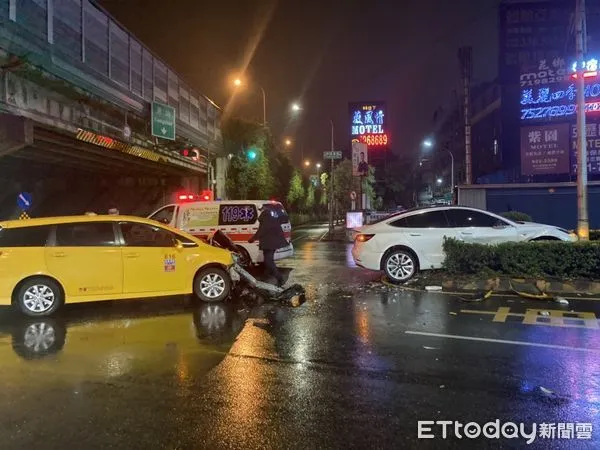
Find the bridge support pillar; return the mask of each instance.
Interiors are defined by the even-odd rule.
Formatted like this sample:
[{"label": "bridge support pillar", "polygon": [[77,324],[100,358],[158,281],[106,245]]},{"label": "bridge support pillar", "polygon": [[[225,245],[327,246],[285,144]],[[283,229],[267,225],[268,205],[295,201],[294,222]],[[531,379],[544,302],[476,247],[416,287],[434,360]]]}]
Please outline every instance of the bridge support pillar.
[{"label": "bridge support pillar", "polygon": [[0,116],[0,157],[4,156],[19,150],[29,145],[33,145],[33,122],[29,119],[22,117],[2,113]]},{"label": "bridge support pillar", "polygon": [[[201,190],[206,188],[206,180],[198,176],[187,176],[181,178],[181,185],[184,191],[196,194],[200,194]],[[201,183],[204,182],[204,184]]]}]

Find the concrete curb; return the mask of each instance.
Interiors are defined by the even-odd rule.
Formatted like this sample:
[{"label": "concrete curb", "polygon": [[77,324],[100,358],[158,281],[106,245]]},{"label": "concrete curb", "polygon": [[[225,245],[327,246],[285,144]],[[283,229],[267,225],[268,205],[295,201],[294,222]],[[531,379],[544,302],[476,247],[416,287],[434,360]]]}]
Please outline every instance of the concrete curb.
[{"label": "concrete curb", "polygon": [[426,286],[433,285],[442,285],[443,291],[466,292],[474,292],[479,291],[492,290],[496,293],[515,293],[510,284],[514,287],[526,285],[537,287],[540,291],[551,294],[578,294],[591,296],[600,295],[600,282],[589,280],[558,281],[528,278],[530,279],[504,277],[486,278],[480,278],[474,277],[470,280],[453,280],[449,276],[442,279],[440,284],[440,280],[428,279],[423,279],[408,285],[409,287],[425,289]]}]

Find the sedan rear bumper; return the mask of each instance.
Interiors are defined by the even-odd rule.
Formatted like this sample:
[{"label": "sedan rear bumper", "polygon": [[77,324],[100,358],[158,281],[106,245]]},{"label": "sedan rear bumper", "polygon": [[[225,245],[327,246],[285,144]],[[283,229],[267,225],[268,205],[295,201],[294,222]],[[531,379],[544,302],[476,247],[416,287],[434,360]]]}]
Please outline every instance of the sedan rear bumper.
[{"label": "sedan rear bumper", "polygon": [[377,252],[372,252],[367,250],[364,246],[358,247],[355,245],[352,250],[352,255],[355,262],[357,266],[367,269],[377,271],[381,270],[381,254]]}]

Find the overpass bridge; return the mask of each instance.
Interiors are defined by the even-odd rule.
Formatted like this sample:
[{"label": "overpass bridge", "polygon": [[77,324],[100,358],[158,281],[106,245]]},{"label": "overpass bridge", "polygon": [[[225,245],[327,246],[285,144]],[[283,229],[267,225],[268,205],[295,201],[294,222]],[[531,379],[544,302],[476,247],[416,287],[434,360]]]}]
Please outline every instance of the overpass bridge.
[{"label": "overpass bridge", "polygon": [[[167,201],[179,189],[198,191],[209,186],[209,162],[222,148],[219,124],[221,110],[209,98],[191,89],[181,77],[115,20],[93,0],[0,0],[0,218],[16,217],[20,213],[15,206],[19,191],[32,193],[32,215],[71,214],[117,206],[122,212],[143,214],[156,205]],[[198,149],[199,158],[182,157],[182,149]]]}]

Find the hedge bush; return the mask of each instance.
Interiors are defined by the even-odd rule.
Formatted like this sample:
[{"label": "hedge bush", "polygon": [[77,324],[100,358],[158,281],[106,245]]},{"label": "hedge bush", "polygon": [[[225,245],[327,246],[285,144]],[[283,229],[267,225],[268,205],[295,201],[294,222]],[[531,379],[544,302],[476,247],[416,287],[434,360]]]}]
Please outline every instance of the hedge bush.
[{"label": "hedge bush", "polygon": [[580,242],[574,243],[550,241],[504,243],[496,245],[470,244],[451,239],[446,239],[443,246],[446,256],[443,267],[450,272],[455,273],[477,274],[489,272],[512,276],[535,277],[539,276],[564,279],[577,278],[600,278],[600,244],[593,242]]},{"label": "hedge bush", "polygon": [[500,214],[501,216],[513,221],[518,222],[532,222],[532,217],[524,213],[517,211],[509,211]]}]

